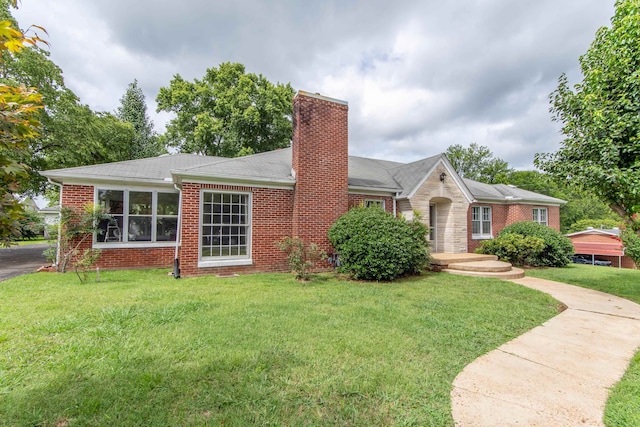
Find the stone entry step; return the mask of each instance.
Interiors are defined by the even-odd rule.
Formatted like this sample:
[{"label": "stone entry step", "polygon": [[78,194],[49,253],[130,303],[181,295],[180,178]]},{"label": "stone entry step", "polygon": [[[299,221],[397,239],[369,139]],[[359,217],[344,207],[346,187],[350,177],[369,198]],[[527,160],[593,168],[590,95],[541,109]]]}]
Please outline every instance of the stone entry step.
[{"label": "stone entry step", "polygon": [[487,255],[467,253],[431,253],[432,258],[431,262],[433,271],[440,271],[455,274],[482,277],[497,278],[505,280],[519,279],[525,276],[524,270],[517,268],[513,268],[510,263],[499,261],[497,257],[493,255]]},{"label": "stone entry step", "polygon": [[431,263],[433,266],[437,266],[441,268],[446,268],[449,264],[466,262],[485,261],[497,261],[498,257],[494,255],[489,255],[470,253],[431,253]]},{"label": "stone entry step", "polygon": [[452,270],[466,271],[489,272],[506,272],[511,271],[512,265],[509,263],[501,261],[492,261],[484,261],[462,262],[452,263],[447,266],[447,269]]},{"label": "stone entry step", "polygon": [[510,271],[496,272],[477,271],[446,269],[440,271],[453,274],[470,276],[488,278],[495,278],[505,280],[510,280],[519,279],[525,277],[525,271],[519,268],[511,267]]}]

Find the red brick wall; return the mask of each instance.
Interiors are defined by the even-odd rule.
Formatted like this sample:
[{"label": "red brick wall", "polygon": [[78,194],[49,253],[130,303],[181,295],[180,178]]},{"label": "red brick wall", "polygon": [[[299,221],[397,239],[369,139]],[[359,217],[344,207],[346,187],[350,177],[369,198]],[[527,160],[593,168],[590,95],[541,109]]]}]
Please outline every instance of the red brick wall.
[{"label": "red brick wall", "polygon": [[[101,255],[96,265],[98,267],[107,269],[128,268],[144,268],[167,267],[172,266],[174,257],[175,247],[150,248],[102,248]],[[82,185],[63,185],[61,196],[61,202],[63,207],[70,207],[80,211],[86,204],[94,202],[94,187]],[[92,247],[93,236],[89,236],[78,249],[80,253]]]},{"label": "red brick wall", "polygon": [[469,207],[467,218],[468,240],[468,252],[474,252],[481,244],[482,240],[478,240],[472,239],[472,206],[490,206],[492,209],[492,233],[494,237],[506,226],[516,222],[525,221],[531,221],[533,217],[533,208],[546,208],[548,217],[548,226],[560,231],[560,215],[558,206],[529,205],[523,204],[502,204],[476,203]]},{"label": "red brick wall", "polygon": [[357,206],[363,206],[366,199],[367,200],[384,200],[385,207],[385,211],[393,214],[393,197],[363,195],[361,194],[348,194],[348,204],[349,208]]},{"label": "red brick wall", "polygon": [[309,94],[298,93],[294,99],[293,118],[292,167],[296,175],[296,185],[293,203],[293,212],[292,233],[309,243],[316,243],[327,252],[331,251],[327,236],[327,231],[340,215],[344,214],[348,209],[348,105],[325,98],[319,98]]},{"label": "red brick wall", "polygon": [[[206,274],[216,274],[225,275],[235,273],[241,273],[275,271],[289,271],[284,253],[276,247],[276,242],[287,236],[291,236],[292,232],[291,218],[293,206],[293,191],[289,190],[217,185],[192,183],[187,182],[182,184],[182,242],[180,253],[181,274],[185,276],[190,276]],[[252,225],[251,229],[252,241],[251,251],[252,265],[248,266],[237,266],[198,268],[198,262],[199,258],[198,247],[200,216],[200,189],[215,189],[227,191],[247,192],[251,193]]]}]

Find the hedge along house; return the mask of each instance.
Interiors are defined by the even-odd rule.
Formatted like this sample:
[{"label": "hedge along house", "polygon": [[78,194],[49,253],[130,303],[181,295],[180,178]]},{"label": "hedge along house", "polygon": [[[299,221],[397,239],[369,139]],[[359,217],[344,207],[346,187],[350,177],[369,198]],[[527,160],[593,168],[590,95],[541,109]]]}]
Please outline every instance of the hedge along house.
[{"label": "hedge along house", "polygon": [[47,171],[42,174],[61,188],[61,205],[78,209],[90,202],[100,205],[112,215],[113,221],[99,224],[101,230],[86,246],[103,249],[98,266],[108,268],[167,267],[178,257],[183,276],[288,270],[286,258],[274,243],[286,236],[297,236],[330,252],[327,231],[334,222],[351,207],[359,205],[381,208],[395,215],[410,217],[417,211],[429,228],[432,251],[460,253],[475,249],[481,240],[491,238],[504,226],[515,221],[534,220],[558,229],[560,200],[508,186],[484,184],[460,178],[445,155],[441,154],[407,164],[348,155],[348,106],[346,102],[300,91],[293,101],[293,147],[239,158],[224,158],[186,154],[167,155],[154,158]]}]

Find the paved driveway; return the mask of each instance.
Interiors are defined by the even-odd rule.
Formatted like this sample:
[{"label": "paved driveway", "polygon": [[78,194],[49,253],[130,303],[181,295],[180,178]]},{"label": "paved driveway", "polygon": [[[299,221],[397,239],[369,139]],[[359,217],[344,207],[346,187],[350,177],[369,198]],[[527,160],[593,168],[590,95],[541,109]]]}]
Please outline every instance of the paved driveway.
[{"label": "paved driveway", "polygon": [[36,271],[41,266],[46,264],[46,260],[42,253],[49,246],[46,244],[36,244],[38,245],[17,246],[13,246],[9,248],[0,248],[0,281],[23,274]]}]

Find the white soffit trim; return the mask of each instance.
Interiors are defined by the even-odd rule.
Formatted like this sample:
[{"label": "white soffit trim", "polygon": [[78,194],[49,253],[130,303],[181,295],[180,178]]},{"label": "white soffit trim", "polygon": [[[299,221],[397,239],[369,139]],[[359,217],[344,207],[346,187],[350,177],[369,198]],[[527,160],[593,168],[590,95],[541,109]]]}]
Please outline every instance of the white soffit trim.
[{"label": "white soffit trim", "polygon": [[173,188],[174,182],[154,179],[137,179],[113,177],[86,177],[82,178],[78,177],[50,176],[46,176],[50,179],[62,185],[84,185],[88,186],[107,185],[120,185],[128,188],[132,186],[147,187],[160,187]]},{"label": "white soffit trim", "polygon": [[181,186],[185,182],[190,182],[198,184],[207,184],[231,186],[237,186],[263,188],[279,189],[292,190],[295,186],[295,181],[266,179],[262,180],[258,179],[251,179],[232,177],[220,178],[222,177],[214,177],[191,175],[185,175],[181,176],[174,176],[176,183]]},{"label": "white soffit trim", "polygon": [[368,187],[348,186],[348,194],[357,194],[383,196],[394,197],[398,190],[397,189],[373,188]]}]

